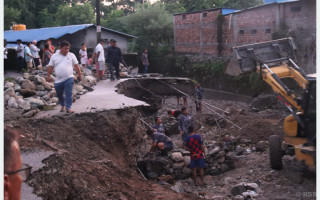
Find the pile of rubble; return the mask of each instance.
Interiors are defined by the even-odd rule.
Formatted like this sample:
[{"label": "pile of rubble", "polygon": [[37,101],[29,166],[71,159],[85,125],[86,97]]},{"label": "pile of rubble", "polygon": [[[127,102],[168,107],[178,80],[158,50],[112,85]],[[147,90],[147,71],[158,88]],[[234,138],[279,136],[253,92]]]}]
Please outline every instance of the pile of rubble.
[{"label": "pile of rubble", "polygon": [[[9,78],[5,79],[4,86],[4,108],[10,108],[19,109],[23,110],[23,117],[31,117],[33,116],[42,109],[46,109],[46,107],[54,106],[58,104],[58,99],[54,88],[54,84],[55,76],[51,75],[53,82],[46,82],[47,72],[47,68],[37,70],[32,70],[31,72],[23,74],[23,77],[18,77],[14,79]],[[87,69],[83,69],[82,74],[82,81],[75,84],[73,88],[73,99],[74,101],[87,92],[93,90],[92,86],[93,87],[96,83],[96,78],[92,76],[91,70]],[[75,71],[74,76],[75,80],[77,80]]]},{"label": "pile of rubble", "polygon": [[[162,180],[164,176],[167,180],[176,179],[183,179],[187,178],[191,176],[190,161],[190,152],[182,149],[175,149],[172,153],[167,156],[158,156],[155,154],[149,154],[140,161],[138,166],[139,166],[143,169],[141,169],[148,178]],[[224,150],[219,147],[209,146],[207,155],[205,158],[205,175],[218,175],[229,170],[234,168],[234,156],[232,152],[228,152],[227,149]]]}]

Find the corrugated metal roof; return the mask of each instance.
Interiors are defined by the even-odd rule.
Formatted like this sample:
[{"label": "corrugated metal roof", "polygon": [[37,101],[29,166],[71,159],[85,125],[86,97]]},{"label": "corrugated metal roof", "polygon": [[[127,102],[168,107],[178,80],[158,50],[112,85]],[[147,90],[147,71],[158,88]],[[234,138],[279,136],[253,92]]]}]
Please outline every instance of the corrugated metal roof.
[{"label": "corrugated metal roof", "polygon": [[222,8],[222,15],[224,15],[229,14],[240,10],[237,9],[230,9]]},{"label": "corrugated metal roof", "polygon": [[[23,43],[24,42],[31,42],[32,40],[43,41],[41,40],[46,40],[50,38],[57,39],[67,34],[72,34],[79,31],[95,25],[93,24],[82,24],[80,25],[73,25],[57,27],[53,27],[34,29],[29,29],[22,31],[14,31],[10,30],[8,31],[4,31],[4,37],[7,41],[8,42],[16,42],[17,39],[21,39]],[[134,36],[110,29],[108,29],[104,27],[102,27],[102,29],[123,35],[127,37],[136,38],[135,36]]]}]

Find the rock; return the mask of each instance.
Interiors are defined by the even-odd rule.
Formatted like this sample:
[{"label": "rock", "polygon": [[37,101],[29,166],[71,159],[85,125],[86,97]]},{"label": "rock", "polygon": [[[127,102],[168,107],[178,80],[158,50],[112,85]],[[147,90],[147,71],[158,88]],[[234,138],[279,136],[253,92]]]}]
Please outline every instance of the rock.
[{"label": "rock", "polygon": [[97,80],[96,79],[95,77],[91,76],[85,76],[84,79],[85,81],[91,85],[91,84],[95,84]]},{"label": "rock", "polygon": [[190,156],[184,156],[184,164],[187,168],[189,166],[191,161]]},{"label": "rock", "polygon": [[17,100],[18,106],[18,107],[24,110],[25,111],[27,111],[31,109],[30,103],[23,100],[23,99],[19,99]]},{"label": "rock", "polygon": [[27,89],[20,89],[19,92],[23,97],[28,97],[37,95],[37,92],[33,90]]},{"label": "rock", "polygon": [[17,84],[14,86],[14,90],[16,91],[21,89],[21,86]]},{"label": "rock", "polygon": [[10,97],[8,101],[8,107],[13,108],[18,108],[18,105],[15,98],[14,97]]},{"label": "rock", "polygon": [[45,94],[47,95],[43,95],[42,97],[45,101],[49,101],[51,99],[49,94]]},{"label": "rock", "polygon": [[220,158],[216,161],[219,163],[223,163],[225,161],[225,157],[224,156]]},{"label": "rock", "polygon": [[49,92],[51,97],[57,97],[57,95],[55,89],[53,89]]},{"label": "rock", "polygon": [[6,82],[4,86],[4,89],[8,89],[9,88],[14,87],[14,83],[10,82]]},{"label": "rock", "polygon": [[224,183],[228,185],[232,183],[233,183],[233,178],[229,177],[227,177],[224,179]]},{"label": "rock", "polygon": [[172,154],[171,159],[175,162],[179,162],[184,161],[184,157],[182,156],[181,152],[175,152],[173,153]]},{"label": "rock", "polygon": [[237,185],[231,189],[231,193],[233,196],[242,195],[242,193],[247,191],[244,185],[240,184]]},{"label": "rock", "polygon": [[184,166],[184,162],[176,162],[178,163],[173,163],[173,169],[182,169]]},{"label": "rock", "polygon": [[9,100],[11,96],[8,94],[4,94],[4,102],[8,103],[8,99]]},{"label": "rock", "polygon": [[46,93],[43,91],[38,91],[36,92],[38,97],[39,95],[41,97],[45,95]]},{"label": "rock", "polygon": [[184,186],[182,182],[180,181],[178,181],[178,183],[177,181],[175,185],[171,187],[171,189],[179,193],[183,191],[184,191]]},{"label": "rock", "polygon": [[23,76],[24,79],[28,79],[29,77],[29,73],[24,73]]},{"label": "rock", "polygon": [[18,77],[14,80],[19,84],[21,84],[24,80],[24,78],[22,77]]},{"label": "rock", "polygon": [[90,69],[86,68],[84,69],[83,70],[83,75],[85,76],[92,75],[92,71]]},{"label": "rock", "polygon": [[224,112],[224,114],[229,115],[233,113],[233,109],[229,107],[227,107]]},{"label": "rock", "polygon": [[226,152],[225,154],[225,151],[221,151],[216,155],[215,156],[216,160],[217,159],[222,157],[225,156]]},{"label": "rock", "polygon": [[36,67],[37,69],[42,71],[43,69],[42,65],[39,65]]},{"label": "rock", "polygon": [[6,89],[5,92],[10,93],[15,92],[14,88],[12,87],[10,87]]},{"label": "rock", "polygon": [[220,147],[218,146],[216,147],[209,152],[208,155],[208,156],[212,156],[220,151]]},{"label": "rock", "polygon": [[212,176],[221,174],[221,171],[215,167],[213,167],[209,169],[206,171],[207,174],[212,175]]},{"label": "rock", "polygon": [[242,195],[243,195],[245,199],[252,199],[259,196],[259,194],[258,194],[254,191],[251,191],[247,192],[243,192]]},{"label": "rock", "polygon": [[214,196],[209,199],[213,200],[225,200],[225,197],[223,196]]},{"label": "rock", "polygon": [[190,156],[190,151],[189,151],[182,149],[180,151],[183,157],[184,156]]},{"label": "rock", "polygon": [[41,84],[43,80],[39,75],[36,75],[34,79],[34,82],[37,84]]},{"label": "rock", "polygon": [[268,146],[268,145],[267,141],[259,141],[256,145],[256,151],[260,151],[261,152],[265,151]]},{"label": "rock", "polygon": [[22,84],[21,87],[22,89],[26,89],[35,90],[35,84],[33,83],[29,80],[25,80]]},{"label": "rock", "polygon": [[247,190],[254,190],[255,192],[259,192],[259,187],[257,183],[244,183],[244,187],[245,186]]},{"label": "rock", "polygon": [[83,86],[78,84],[75,84],[73,87],[74,90],[78,93],[82,92],[83,88]]},{"label": "rock", "polygon": [[182,171],[182,173],[187,174],[191,174],[191,169],[186,167],[184,167]]},{"label": "rock", "polygon": [[34,81],[35,79],[35,75],[29,75],[27,79],[31,81]]},{"label": "rock", "polygon": [[224,172],[228,171],[230,169],[228,165],[224,163],[222,163],[221,166],[221,171]]},{"label": "rock", "polygon": [[46,88],[42,85],[37,85],[36,88],[37,91],[44,91],[45,89]]},{"label": "rock", "polygon": [[241,155],[243,153],[244,149],[243,147],[239,146],[238,145],[235,151],[236,155]]},{"label": "rock", "polygon": [[43,85],[45,89],[50,91],[53,87],[52,85],[44,80],[43,82],[42,80],[42,85]]},{"label": "rock", "polygon": [[245,198],[241,195],[236,195],[236,196],[232,198],[235,200],[245,200]]},{"label": "rock", "polygon": [[270,108],[274,105],[276,104],[277,98],[275,95],[262,95],[252,100],[252,102],[250,104],[251,109],[255,111],[259,111],[264,110]]},{"label": "rock", "polygon": [[25,98],[25,102],[26,101],[30,103],[30,105],[34,105],[38,107],[41,106],[45,105],[44,104],[44,102],[42,100],[30,97],[31,98]]},{"label": "rock", "polygon": [[53,102],[51,103],[54,103],[58,104],[59,100],[57,97],[52,97],[51,101]]},{"label": "rock", "polygon": [[148,172],[148,174],[149,178],[154,179],[155,179],[159,176],[154,172]]}]

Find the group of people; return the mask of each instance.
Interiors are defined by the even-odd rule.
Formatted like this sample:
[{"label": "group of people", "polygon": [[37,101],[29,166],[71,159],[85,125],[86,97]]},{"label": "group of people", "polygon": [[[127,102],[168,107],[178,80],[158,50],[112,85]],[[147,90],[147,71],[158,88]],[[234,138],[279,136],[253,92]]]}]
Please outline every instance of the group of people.
[{"label": "group of people", "polygon": [[[204,162],[205,147],[202,139],[200,135],[195,132],[193,117],[189,114],[187,108],[183,107],[180,111],[174,111],[172,110],[168,111],[168,114],[178,118],[178,129],[181,136],[184,148],[190,151],[190,167],[192,170],[193,177],[194,179],[195,185],[204,185],[204,170],[205,160]],[[147,130],[147,135],[152,138],[152,143],[150,151],[157,151],[159,154],[164,156],[168,154],[169,151],[173,150],[174,145],[170,138],[166,135],[167,131],[162,122],[161,117],[155,117],[155,123],[152,128]],[[199,168],[200,180],[200,184],[197,178],[197,171]]]}]

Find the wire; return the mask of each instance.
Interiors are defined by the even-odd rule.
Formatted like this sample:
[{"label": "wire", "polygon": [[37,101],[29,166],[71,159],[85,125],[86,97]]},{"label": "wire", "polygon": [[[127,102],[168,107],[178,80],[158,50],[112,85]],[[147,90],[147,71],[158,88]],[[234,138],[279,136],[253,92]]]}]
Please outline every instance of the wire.
[{"label": "wire", "polygon": [[[223,112],[224,112],[223,110],[208,103],[198,100],[193,97],[192,97],[189,95],[174,87],[173,86],[159,80],[159,79],[155,79],[162,83],[172,88],[182,94],[196,101],[199,101],[204,104],[208,106],[213,107]],[[239,129],[243,129],[225,117],[221,115],[221,114],[217,112],[212,109],[209,108],[210,110],[216,114],[230,123],[234,126],[235,126]]]}]

